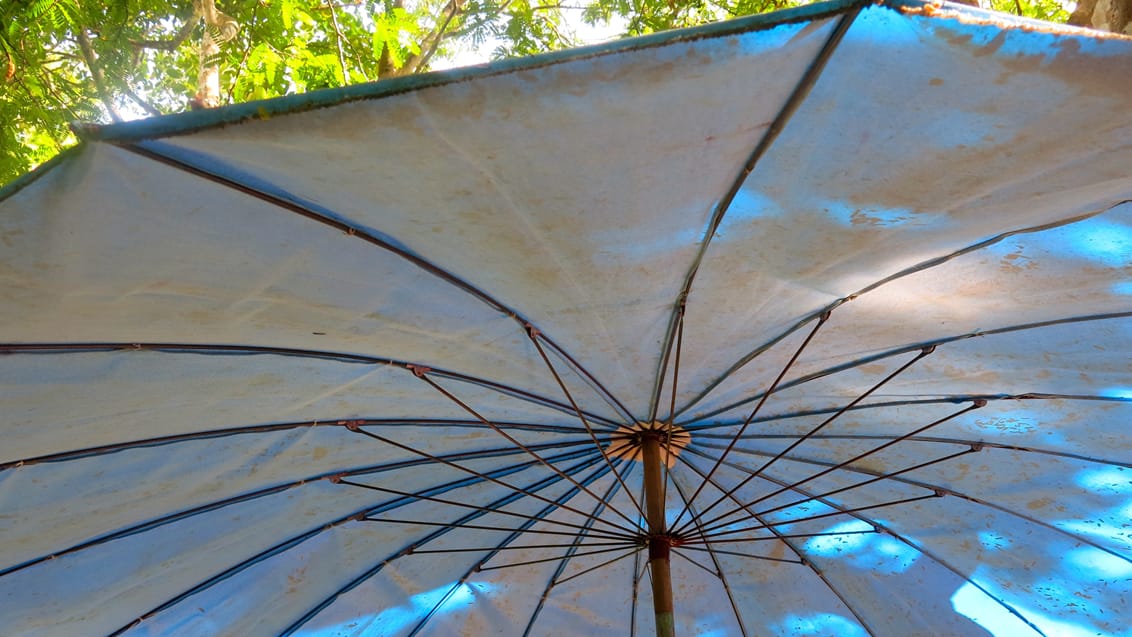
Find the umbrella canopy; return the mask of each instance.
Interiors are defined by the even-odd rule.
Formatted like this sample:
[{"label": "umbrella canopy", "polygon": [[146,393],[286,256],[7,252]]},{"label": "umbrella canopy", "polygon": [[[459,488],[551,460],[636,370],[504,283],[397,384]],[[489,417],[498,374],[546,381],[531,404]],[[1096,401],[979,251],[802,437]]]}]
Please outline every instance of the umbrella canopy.
[{"label": "umbrella canopy", "polygon": [[631,635],[670,631],[683,635],[1131,635],[1132,347],[1132,42],[941,4],[837,2],[559,54],[83,131],[85,143],[0,193],[0,625],[5,635]]}]

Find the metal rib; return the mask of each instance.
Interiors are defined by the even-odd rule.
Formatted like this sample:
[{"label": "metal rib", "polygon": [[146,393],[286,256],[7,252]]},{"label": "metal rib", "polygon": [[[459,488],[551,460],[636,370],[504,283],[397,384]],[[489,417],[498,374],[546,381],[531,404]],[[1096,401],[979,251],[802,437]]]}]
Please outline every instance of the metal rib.
[{"label": "metal rib", "polygon": [[[956,438],[932,436],[912,436],[906,438],[907,441],[966,446],[977,446],[1045,455],[1119,467],[1132,468],[1132,461],[1105,458],[1061,451],[967,438]],[[897,437],[892,435],[846,434],[815,435],[812,440],[891,440]],[[759,434],[761,435],[745,437],[748,440],[794,438],[794,434]],[[701,435],[696,438],[701,441],[697,445],[707,448],[718,448],[713,445],[705,444],[702,439],[719,436]]]},{"label": "metal rib", "polygon": [[[436,530],[420,539],[405,546],[382,561],[348,582],[332,594],[326,597],[289,626],[281,633],[281,637],[285,637],[292,634],[330,605],[339,597],[360,585],[381,571],[391,562],[411,554],[418,548],[452,531],[453,527]],[[492,503],[489,508],[506,505],[521,497],[516,492]],[[488,512],[476,511],[457,519],[457,524],[485,516]],[[558,483],[562,480],[554,475],[535,483],[545,486]],[[586,463],[570,468],[580,471],[597,463],[592,459]],[[569,490],[566,494],[556,499],[560,503],[574,496]],[[595,472],[598,477],[604,472],[605,468],[601,467]],[[531,490],[535,491],[539,490],[532,485]]]},{"label": "metal rib", "polygon": [[[883,532],[922,554],[976,588],[986,596],[1023,622],[1040,635],[1048,637],[1044,632],[1012,606],[1001,599],[989,593],[986,589],[960,570],[930,551],[924,548],[903,535],[894,531],[889,527],[869,517],[856,512],[845,510],[843,512]],[[833,502],[815,498],[816,500],[829,507],[837,509],[841,507]],[[760,478],[781,485],[786,483],[764,475]],[[803,496],[811,496],[805,489],[797,488],[798,493]]]},{"label": "metal rib", "polygon": [[[1034,517],[955,490],[902,477],[898,475],[923,466],[969,453],[961,452],[890,474],[886,474],[855,467],[842,467],[846,471],[874,476],[875,479],[833,491],[822,495],[830,495],[841,492],[883,479],[921,488],[933,490],[991,508],[995,509],[1066,536],[1077,542],[1085,544],[1126,561],[1132,562],[1132,557],[1123,555],[1085,536],[1076,534]],[[823,466],[831,466],[831,462],[793,456],[791,460],[802,463]],[[729,462],[728,465],[740,471],[747,471],[740,466]],[[974,443],[972,450],[977,450],[980,446],[991,447],[981,443]],[[742,449],[741,452],[756,455],[764,455],[757,452]],[[697,450],[689,449],[702,457],[710,458]]]},{"label": "metal rib", "polygon": [[[0,570],[1,577],[46,561],[91,548],[95,546],[167,525],[184,519],[216,510],[232,505],[247,502],[320,481],[346,475],[368,475],[415,466],[425,465],[435,461],[428,459],[406,460],[336,472],[327,472],[286,483],[263,488],[169,514],[102,535],[47,555],[40,556]],[[514,449],[490,449],[479,452],[459,452],[445,456],[462,460],[486,457],[495,457],[518,454]],[[507,472],[520,471],[535,465],[533,460],[504,467]],[[584,457],[591,452],[584,450],[558,455],[563,461]]]},{"label": "metal rib", "polygon": [[[706,385],[704,390],[680,409],[680,414],[684,413],[707,396],[725,380],[762,353],[815,318],[888,283],[937,266],[969,253],[991,246],[1013,236],[1040,232],[1072,224],[1098,216],[1126,203],[1132,203],[1132,199],[1123,199],[1110,204],[1103,208],[1062,220],[1027,228],[1008,231],[942,256],[925,261],[907,268],[858,290],[807,315],[775,337],[742,357],[718,377]],[[718,412],[699,416],[705,419]],[[922,343],[916,347],[920,347],[931,343]]]},{"label": "metal rib", "polygon": [[[967,339],[1031,330],[1054,326],[1126,318],[1132,318],[1132,311],[1124,311],[1062,318],[1004,327],[991,330],[979,330],[963,334],[943,337],[920,343],[906,345],[865,357],[799,377],[781,386],[780,391],[840,372],[852,369],[888,358],[928,348],[932,348]],[[754,395],[713,410],[694,416],[693,421],[704,420],[726,412],[759,399],[761,395]],[[687,427],[682,421],[681,426]]]},{"label": "metal rib", "polygon": [[[414,266],[475,298],[494,310],[509,317],[523,329],[532,322],[513,309],[480,288],[420,256],[394,244],[390,241],[371,232],[363,226],[345,220],[339,215],[312,202],[303,201],[289,193],[285,196],[254,187],[159,151],[150,144],[125,143],[119,146],[125,150],[244,194],[318,223],[338,230],[390,253],[406,261]],[[614,403],[618,402],[594,376],[572,357],[567,356],[568,360],[587,377],[594,380],[594,388],[605,393]],[[555,349],[567,354],[556,344]]]},{"label": "metal rib", "polygon": [[[0,471],[43,463],[63,462],[142,448],[149,448],[187,442],[241,435],[272,433],[288,430],[310,428],[344,427],[347,421],[335,419],[320,419],[282,423],[221,428],[182,434],[174,434],[48,454],[0,463]],[[434,427],[439,426],[481,428],[483,423],[476,421],[431,419],[361,419],[348,422],[360,422],[361,426],[422,427]],[[566,434],[585,433],[580,428],[510,422],[498,423],[501,428]],[[577,440],[568,444],[587,444],[587,440]]]},{"label": "metal rib", "polygon": [[[425,367],[420,364],[396,359],[320,350],[247,345],[152,342],[133,343],[123,342],[102,342],[98,343],[0,343],[0,354],[36,354],[129,351],[152,351],[177,354],[181,353],[212,354],[218,355],[261,354],[328,360],[340,362],[387,366],[407,369]],[[567,414],[575,415],[569,405],[534,393],[491,380],[440,368],[429,368],[434,375],[470,384]],[[615,426],[619,424],[599,415],[587,413],[588,418]]]},{"label": "metal rib", "polygon": [[[336,528],[365,516],[388,510],[392,510],[416,501],[411,498],[398,498],[400,499],[366,507],[326,523],[322,522],[305,532],[278,543],[222,571],[148,611],[126,625],[113,632],[109,637],[115,637],[129,630],[144,620],[172,607],[190,597],[238,574],[259,563],[294,547],[326,531]],[[554,476],[538,480],[530,486],[534,490],[540,490],[560,481]],[[446,490],[459,488],[467,484],[473,484],[480,481],[473,478],[469,478],[447,484],[452,486]],[[505,506],[521,496],[512,493],[496,501],[499,506]],[[596,460],[590,459],[579,464],[579,471],[596,464]],[[433,534],[442,535],[447,531],[442,528]],[[534,467],[533,461],[525,464]],[[495,471],[502,475],[507,473]]]},{"label": "metal rib", "polygon": [[[552,589],[556,584],[557,579],[564,571],[569,561],[563,561],[556,568],[549,579],[530,618],[524,631],[523,637],[528,637]],[[592,527],[592,519],[597,518],[605,506],[604,501],[596,505],[593,516],[584,523],[588,527]],[[620,487],[621,482],[613,482],[607,492],[605,500],[610,500],[613,496],[616,488]],[[631,471],[633,466],[632,462],[626,462],[626,472]],[[579,544],[585,535],[579,534],[575,544]],[[572,555],[578,550],[574,548],[567,551]]]},{"label": "metal rib", "polygon": [[810,92],[850,26],[862,9],[863,4],[855,4],[840,17],[827,39],[746,161],[742,169],[718,203],[702,239],[699,249],[687,273],[668,324],[662,347],[662,358],[655,379],[649,411],[652,416],[649,421],[654,420],[674,339],[677,315],[689,296],[693,282],[714,236],[731,204],[748,177],[785,127]]}]

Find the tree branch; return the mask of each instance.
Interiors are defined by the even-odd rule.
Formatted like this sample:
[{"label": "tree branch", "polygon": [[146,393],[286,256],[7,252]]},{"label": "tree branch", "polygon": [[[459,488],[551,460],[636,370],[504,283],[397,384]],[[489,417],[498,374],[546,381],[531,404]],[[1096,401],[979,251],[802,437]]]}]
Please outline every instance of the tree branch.
[{"label": "tree branch", "polygon": [[[445,33],[454,19],[458,15],[462,8],[457,0],[450,0],[444,10],[446,14],[444,18],[421,42],[422,54],[417,54],[410,56],[403,67],[407,73],[412,73],[426,66],[438,49],[440,44],[445,37]],[[499,9],[500,14],[510,0]]]},{"label": "tree branch", "polygon": [[505,0],[496,10],[492,15],[483,18],[470,25],[443,34],[442,38],[447,39],[463,37],[489,24],[505,12],[513,0]]},{"label": "tree branch", "polygon": [[255,40],[251,34],[252,28],[256,26],[260,4],[256,3],[253,8],[252,15],[250,21],[246,23],[245,31],[248,35],[247,40],[247,44],[242,55],[240,62],[235,71],[227,93],[225,104],[232,104],[234,92],[241,76],[246,69],[246,64],[249,57],[251,48],[253,48]]},{"label": "tree branch", "polygon": [[144,109],[148,113],[153,116],[158,116],[164,114],[150,103],[139,96],[127,85],[126,86],[124,79],[122,89],[129,98]]},{"label": "tree branch", "polygon": [[175,35],[172,39],[164,40],[131,40],[130,44],[136,48],[147,48],[174,51],[178,48],[188,39],[199,20],[199,15],[194,11],[192,15]]},{"label": "tree branch", "polygon": [[314,7],[314,10],[321,11],[332,10],[336,8],[344,8],[364,5],[364,0],[356,0],[352,2],[328,3]]},{"label": "tree branch", "polygon": [[90,72],[97,92],[101,100],[109,112],[112,119],[119,122],[123,119],[113,102],[105,84],[105,79],[101,68],[97,62],[97,56],[93,49],[85,28],[80,26],[76,31],[77,38],[83,57]]},{"label": "tree branch", "polygon": [[335,34],[335,42],[337,49],[338,57],[343,76],[343,85],[348,84],[350,76],[346,61],[342,43],[343,37],[338,21],[336,9],[333,4],[329,3],[327,5],[330,14],[332,27]]},{"label": "tree branch", "polygon": [[350,51],[352,57],[356,64],[356,68],[361,75],[364,81],[368,82],[370,79],[365,69],[365,65],[353,39],[347,38],[345,39],[346,45]]}]

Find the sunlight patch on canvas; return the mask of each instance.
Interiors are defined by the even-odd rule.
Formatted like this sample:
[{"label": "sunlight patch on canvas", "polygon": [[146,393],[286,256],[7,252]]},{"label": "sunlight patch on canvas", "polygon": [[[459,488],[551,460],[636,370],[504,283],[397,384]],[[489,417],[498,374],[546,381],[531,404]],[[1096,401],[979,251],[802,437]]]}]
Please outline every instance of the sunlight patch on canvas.
[{"label": "sunlight patch on canvas", "polygon": [[951,603],[956,612],[967,617],[989,631],[997,637],[1009,637],[1036,634],[1032,629],[1007,609],[981,590],[971,582],[967,582],[957,590],[950,598]]},{"label": "sunlight patch on canvas", "polygon": [[1066,239],[1065,248],[1078,255],[1111,267],[1123,267],[1132,261],[1132,228],[1120,223],[1095,221],[1071,226],[1065,228]]},{"label": "sunlight patch on canvas", "polygon": [[811,635],[836,635],[840,637],[867,637],[865,630],[855,622],[843,616],[831,613],[819,613],[805,616],[797,615],[789,615],[772,627],[774,634],[786,636]]},{"label": "sunlight patch on canvas", "polygon": [[1079,485],[1092,491],[1117,494],[1124,493],[1132,493],[1132,470],[1121,467],[1103,467],[1084,471],[1079,473],[1076,480]]},{"label": "sunlight patch on canvas", "polygon": [[469,606],[476,602],[476,597],[490,592],[494,585],[477,582],[472,584],[464,583],[447,584],[410,597],[407,604],[385,609],[373,616],[351,622],[310,630],[303,630],[296,634],[302,637],[336,637],[340,635],[350,635],[354,637],[362,637],[366,635],[383,635],[396,633],[419,622],[436,607],[435,616]]},{"label": "sunlight patch on canvas", "polygon": [[1077,568],[1080,572],[1103,578],[1124,578],[1132,576],[1132,562],[1092,547],[1082,547],[1066,553],[1066,563]]},{"label": "sunlight patch on canvas", "polygon": [[902,542],[882,533],[861,533],[873,530],[872,525],[860,520],[847,521],[826,529],[825,533],[855,533],[851,535],[830,535],[812,538],[806,542],[805,551],[810,554],[845,560],[857,568],[890,574],[904,572],[919,558],[919,552]]}]

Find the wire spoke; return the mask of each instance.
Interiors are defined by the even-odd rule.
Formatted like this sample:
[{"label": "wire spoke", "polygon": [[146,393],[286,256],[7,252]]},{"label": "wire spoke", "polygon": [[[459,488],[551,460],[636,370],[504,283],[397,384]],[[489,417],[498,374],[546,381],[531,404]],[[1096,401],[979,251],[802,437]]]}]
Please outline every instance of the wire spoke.
[{"label": "wire spoke", "polygon": [[928,495],[916,496],[853,508],[840,508],[832,512],[806,517],[789,519],[775,522],[773,521],[748,527],[713,532],[709,539],[710,542],[716,537],[773,528],[779,526],[803,523],[835,516],[904,504],[907,504],[945,496],[944,492],[936,492]]},{"label": "wire spoke", "polygon": [[[670,552],[687,561],[693,565],[718,578],[720,574],[695,560],[689,556],[684,554],[676,547],[672,547]],[[689,547],[690,550],[700,550],[696,547]]]},{"label": "wire spoke", "polygon": [[[548,369],[563,392],[567,400],[574,409],[583,426],[607,465],[613,468],[613,463],[605,448],[598,439],[591,426],[558,372],[539,342],[539,331],[532,326],[528,326],[528,336],[538,352]],[[615,478],[619,482],[635,508],[639,513],[643,514],[643,508],[633,495],[618,472],[614,469],[612,472]],[[628,520],[632,522],[627,516],[623,516]],[[616,513],[616,509],[610,508]]]},{"label": "wire spoke", "polygon": [[[685,506],[676,519],[680,519],[690,508],[692,504],[738,442],[772,393],[774,392],[785,376],[811,342],[821,328],[829,320],[830,312],[824,312],[813,329],[797,349],[763,395],[761,399],[745,420],[739,430],[713,465],[702,482],[688,499]],[[706,513],[706,509],[701,511],[701,515]],[[715,504],[708,506],[709,510]]]},{"label": "wire spoke", "polygon": [[[704,544],[707,550],[718,550],[718,544],[739,543],[749,544],[754,541],[776,540],[780,542],[798,557],[799,562],[805,565],[819,577],[825,585],[844,605],[871,637],[875,634],[863,617],[853,606],[845,595],[830,581],[816,564],[806,558],[791,540],[795,538],[809,538],[828,535],[852,535],[877,532],[875,528],[865,531],[856,531],[841,533],[826,532],[818,533],[786,534],[771,525],[766,530],[772,535],[753,538],[731,538],[720,540],[716,538],[708,539],[705,534],[701,525],[697,523],[697,527],[700,537],[688,543],[693,544]],[[755,518],[759,524],[766,524],[766,519],[756,513]],[[703,475],[691,462],[685,463],[694,471]],[[730,496],[737,504],[742,504],[735,496]],[[712,485],[721,491],[721,487],[713,481]]]},{"label": "wire spoke", "polygon": [[[582,516],[586,519],[591,519],[589,515],[578,509],[564,503],[556,503],[545,497],[526,489],[522,488],[451,461],[446,460],[425,452],[354,426],[356,432],[384,443],[423,457],[433,459],[438,462],[475,476],[492,482],[511,490],[534,498],[549,504],[553,504],[561,508]],[[613,527],[620,533],[635,533],[635,529],[623,527],[613,522],[597,517],[596,520]],[[539,458],[540,464],[552,466],[544,459],[532,453]],[[555,473],[562,474],[561,470],[555,468]],[[571,477],[570,482],[577,483]]]},{"label": "wire spoke", "polygon": [[[791,535],[784,534],[774,527],[767,527],[772,536],[753,538],[734,538],[722,540],[708,540],[701,526],[697,521],[697,530],[700,538],[688,541],[682,546],[691,550],[707,550],[717,564],[716,553],[729,554],[750,558],[804,564],[813,570],[826,585],[843,603],[846,607],[868,631],[872,635],[863,619],[844,597],[814,564],[804,558],[799,550],[786,538],[791,537],[812,537],[827,534],[823,533]],[[760,540],[773,540],[780,541],[799,557],[796,561],[783,558],[772,558],[768,556],[761,556],[718,548],[717,543],[747,543]],[[686,465],[700,475],[704,475],[699,469],[685,460]],[[760,524],[765,524],[765,520],[759,516],[755,516]],[[726,588],[726,581],[723,577],[723,571],[720,567],[720,576]],[[724,490],[712,480],[712,485],[719,490]],[[703,544],[703,548],[690,545]],[[738,502],[737,498],[731,496],[732,500]],[[735,615],[739,618],[737,607]],[[861,532],[850,532],[850,534],[857,534]]]},{"label": "wire spoke", "polygon": [[803,564],[803,560],[799,559],[792,559],[744,553],[716,548],[717,547],[703,547],[691,545],[681,545],[680,548],[695,551],[714,553],[738,556],[754,559],[781,563],[798,564]]},{"label": "wire spoke", "polygon": [[639,554],[643,549],[642,545],[637,547],[624,554],[603,562],[597,565],[585,569],[560,580],[556,581],[556,586],[561,584],[617,562],[631,556]]},{"label": "wire spoke", "polygon": [[[482,567],[477,570],[481,571],[489,571],[529,565],[567,560],[579,557],[609,553],[615,551],[623,550],[624,545],[620,545],[615,547],[586,552],[577,552],[572,554],[545,558],[513,563],[509,563],[490,567]],[[571,545],[564,545],[563,546],[568,547]]]},{"label": "wire spoke", "polygon": [[[1039,635],[1046,637],[1045,633],[1015,608],[1001,598],[992,594],[982,585],[977,582],[973,577],[907,537],[884,524],[860,513],[861,509],[853,510],[845,509],[836,503],[815,496],[802,488],[797,488],[800,495],[812,498],[824,505],[835,509],[869,525],[877,532],[888,535],[920,553],[974,587],[994,602],[1026,624]],[[830,585],[829,581],[811,560],[804,558],[807,565],[817,573],[866,628],[871,635],[875,634],[840,593]],[[783,486],[786,482],[764,474],[763,479]]]},{"label": "wire spoke", "polygon": [[[808,496],[790,503],[759,511],[751,510],[752,503],[743,503],[733,495],[728,496],[739,506],[730,513],[699,524],[708,534],[722,528],[741,523],[760,516],[786,509],[812,501],[814,498]],[[877,472],[855,471],[875,476],[868,480],[843,487],[821,494],[817,497],[824,498],[885,480],[899,480],[898,476],[933,465],[949,461],[968,454],[978,452],[980,447],[975,446],[957,452],[925,461],[894,472],[881,473]],[[742,518],[722,522],[726,517],[743,510],[747,515]],[[792,486],[789,490],[801,492],[800,484]],[[923,488],[938,493],[939,489],[925,485]],[[786,482],[774,480],[773,483],[784,486]],[[846,470],[854,472],[854,467],[841,467]],[[698,452],[694,452],[703,457],[708,457]],[[728,463],[731,467],[740,468],[735,465]],[[761,478],[766,478],[765,474]]]},{"label": "wire spoke", "polygon": [[[383,570],[385,566],[394,561],[412,554],[421,547],[453,531],[452,526],[438,529],[420,539],[403,546],[399,551],[390,555],[384,560],[348,582],[331,595],[324,598],[281,633],[281,637],[286,637],[291,635],[326,608],[342,595],[357,587]],[[551,475],[531,484],[529,490],[540,490],[561,481]],[[488,508],[507,505],[521,498],[518,493],[512,493],[494,501]],[[598,463],[591,458],[566,469],[572,474],[581,472]],[[486,511],[474,511],[458,519],[459,524],[488,515]],[[582,480],[589,482],[596,479],[608,470],[601,467]],[[573,489],[555,499],[559,504],[575,496],[577,491]],[[358,518],[376,514],[389,510],[387,507],[374,507]],[[546,514],[557,508],[553,504],[541,510]],[[475,570],[469,569],[459,583],[465,581]],[[421,621],[414,633],[431,618],[431,614]],[[516,536],[512,535],[499,545],[504,546]],[[456,590],[455,586],[449,590],[448,596]],[[439,603],[433,609],[440,608]]]},{"label": "wire spoke", "polygon": [[[936,420],[899,437],[895,438],[843,461],[838,462],[789,485],[781,487],[756,499],[705,522],[704,526],[710,526],[743,510],[757,505],[769,499],[838,470],[849,466],[854,463],[906,440],[910,437],[928,430],[986,405],[986,401],[977,401],[968,407]],[[969,452],[964,451],[944,458],[890,473],[872,480],[832,492],[829,495],[874,482],[878,480],[924,467]],[[787,505],[760,512],[764,514],[791,506]],[[734,446],[729,444],[728,451]]]},{"label": "wire spoke", "polygon": [[[704,515],[731,495],[757,477],[764,471],[794,449],[819,432],[855,405],[862,401],[881,387],[905,371],[917,362],[934,352],[935,347],[924,347],[918,355],[905,363],[848,404],[840,409],[821,423],[801,436],[794,442],[778,453],[740,482],[705,508],[701,510],[700,515]],[[682,529],[686,530],[687,522]]]},{"label": "wire spoke", "polygon": [[[579,524],[542,518],[497,508],[489,508],[472,504],[415,493],[402,491],[390,488],[338,479],[337,483],[366,489],[381,492],[458,507],[500,514],[522,519],[553,524],[589,532],[589,527]],[[611,539],[632,538],[637,536],[628,534],[618,534],[602,531],[598,537],[602,537]],[[554,532],[546,530],[537,532],[549,534],[558,534],[572,536],[577,536],[577,531],[560,531]],[[383,521],[398,522],[397,520],[377,519],[371,521]],[[493,527],[486,527],[490,530],[506,530]],[[435,524],[433,523],[421,522],[424,524]],[[532,460],[531,465],[536,464]]]},{"label": "wire spoke", "polygon": [[[457,523],[440,522],[367,516],[364,521],[376,523],[446,527],[450,526],[469,529],[514,533],[525,533],[571,537],[578,537],[578,532],[558,531],[545,529],[513,528]],[[607,540],[611,543],[633,543],[637,541],[637,537],[629,536],[617,536],[592,533],[589,534],[598,539]],[[495,513],[500,512],[482,507],[472,507],[488,513]],[[549,521],[532,516],[523,516],[535,522]]]},{"label": "wire spoke", "polygon": [[[426,368],[417,367],[410,370],[419,378],[431,386],[439,392],[513,444],[522,449],[541,462],[548,468],[576,486],[583,492],[598,501],[602,501],[600,497],[552,464],[543,459],[540,455],[480,414],[473,408],[427,376],[430,371]],[[610,507],[608,509],[632,525],[633,520],[616,508]],[[599,446],[598,451],[605,457],[604,451]]]},{"label": "wire spoke", "polygon": [[[712,546],[720,544],[737,543],[748,543],[762,541],[780,541],[786,539],[808,539],[816,537],[873,534],[879,532],[874,529],[865,530],[838,532],[798,533],[794,534],[780,533],[764,536],[748,538],[729,538],[719,539],[712,537],[694,536],[681,542],[683,546],[701,544]],[[767,531],[774,532],[776,527],[767,527]]]},{"label": "wire spoke", "polygon": [[[534,520],[522,524],[520,529],[513,530],[506,538],[493,548],[471,568],[467,570],[448,592],[416,626],[407,637],[412,637],[420,632],[442,606],[445,600],[461,586],[485,564],[496,556],[540,520]],[[615,471],[616,467],[605,465],[581,480],[585,484],[590,484],[594,482],[610,470]],[[577,487],[572,487],[566,493],[558,497],[556,501],[563,502],[577,495],[578,491]],[[614,481],[604,495],[606,500],[612,498],[618,487],[618,483]],[[570,546],[576,547],[586,537],[586,532],[574,534],[574,541]],[[538,512],[536,516],[548,516],[556,507],[546,506]],[[605,503],[599,503],[595,506],[593,516],[599,516]],[[596,460],[592,460],[590,464],[598,464]]]},{"label": "wire spoke", "polygon": [[[369,505],[361,509],[327,522],[318,523],[305,532],[285,539],[221,571],[144,613],[112,633],[110,637],[116,637],[143,621],[174,606],[184,600],[234,576],[263,561],[297,546],[321,534],[349,523],[357,521],[366,516],[398,508],[415,500],[402,498],[395,501]],[[388,556],[383,562],[345,589],[351,588],[380,570],[389,561],[401,555],[403,549]],[[551,478],[544,478],[530,484],[528,491],[543,490],[558,481]],[[519,497],[516,492],[493,501],[492,507],[505,506]],[[597,463],[592,459],[587,459],[569,468],[568,471],[581,471]],[[441,491],[447,491],[462,487],[468,481],[460,479],[441,486]],[[421,542],[447,534],[451,529],[438,529]],[[494,469],[491,473],[499,475],[514,473],[514,468],[507,467],[500,469]],[[473,519],[485,513],[477,511],[469,514],[467,519]],[[534,466],[534,462],[530,461],[520,466],[527,467]],[[486,475],[482,480],[491,481]]]},{"label": "wire spoke", "polygon": [[[564,571],[568,564],[568,560],[564,560],[557,565],[552,575],[548,580],[536,607],[532,613],[522,637],[529,637],[534,625],[546,602],[552,589],[557,585],[557,579]],[[596,504],[594,510],[593,517],[600,515],[607,502],[613,498],[618,488],[621,488],[621,482],[614,481],[606,491],[604,501]],[[571,556],[576,552],[578,547],[584,539],[585,531],[577,535],[571,548],[567,550],[567,555]],[[627,461],[626,466],[627,471],[632,470],[632,463]],[[586,520],[587,529],[592,526],[592,520]]]},{"label": "wire spoke", "polygon": [[[737,603],[721,564],[713,547],[708,546],[708,553],[716,569],[716,575],[720,581],[728,598],[729,603],[732,609],[742,637],[748,637],[748,633]],[[676,489],[678,495],[689,510],[694,510],[685,496],[684,491],[678,482],[673,479],[673,484]],[[678,520],[677,517],[674,522]]]},{"label": "wire spoke", "polygon": [[[545,549],[562,548],[570,548],[577,545],[571,544],[532,544],[530,545],[513,545],[489,547],[462,547],[447,549],[415,549],[410,552],[414,554],[442,554],[466,552],[497,552],[513,550]],[[578,545],[582,548],[597,547],[607,547],[611,546],[618,547],[633,546],[638,543],[631,541],[611,541],[609,542],[594,542]],[[447,525],[438,523],[437,526],[445,526],[453,528],[476,528],[476,527],[463,524],[457,524]],[[383,521],[370,518],[366,521]],[[486,568],[480,570],[491,570]],[[521,533],[526,531],[517,531]]]}]

